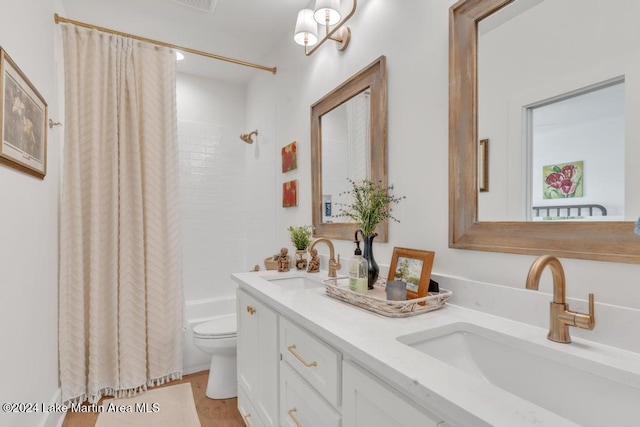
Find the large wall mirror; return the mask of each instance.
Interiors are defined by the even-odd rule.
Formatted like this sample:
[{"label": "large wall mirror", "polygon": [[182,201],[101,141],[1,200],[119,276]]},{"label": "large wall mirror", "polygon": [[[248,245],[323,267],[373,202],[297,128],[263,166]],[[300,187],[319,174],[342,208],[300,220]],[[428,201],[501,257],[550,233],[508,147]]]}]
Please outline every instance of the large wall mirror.
[{"label": "large wall mirror", "polygon": [[640,3],[627,0],[562,0],[461,0],[450,8],[450,246],[455,248],[526,254],[551,254],[563,257],[634,263],[640,263],[640,236],[634,234],[634,223],[640,214],[640,193],[636,189],[640,179],[640,123],[633,119],[640,111],[640,54],[635,43],[640,37],[640,30],[633,18],[640,9]]},{"label": "large wall mirror", "polygon": [[[356,182],[366,179],[387,185],[387,115],[386,58],[382,56],[371,64],[350,78],[311,106],[312,199],[313,236],[353,240],[355,230],[359,227],[340,215],[341,204],[349,202],[345,194],[351,187],[350,180]],[[379,241],[386,242],[388,226],[385,221],[377,229]]]}]

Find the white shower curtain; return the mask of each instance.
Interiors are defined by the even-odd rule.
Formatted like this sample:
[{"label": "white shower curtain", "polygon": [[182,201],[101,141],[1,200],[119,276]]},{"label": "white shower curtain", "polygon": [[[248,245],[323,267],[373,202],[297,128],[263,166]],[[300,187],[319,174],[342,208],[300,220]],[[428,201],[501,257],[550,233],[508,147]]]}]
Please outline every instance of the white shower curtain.
[{"label": "white shower curtain", "polygon": [[59,360],[63,402],[88,400],[95,403],[102,395],[128,396],[182,375],[182,298],[178,190],[175,81],[175,53],[168,49],[117,36],[63,24],[65,82],[65,130],[60,239],[59,318]]},{"label": "white shower curtain", "polygon": [[349,165],[348,171],[349,179],[356,182],[371,178],[369,171],[371,170],[370,135],[371,124],[370,117],[370,96],[366,91],[352,98],[346,103],[347,121],[347,131],[348,135],[347,142],[348,164]]}]

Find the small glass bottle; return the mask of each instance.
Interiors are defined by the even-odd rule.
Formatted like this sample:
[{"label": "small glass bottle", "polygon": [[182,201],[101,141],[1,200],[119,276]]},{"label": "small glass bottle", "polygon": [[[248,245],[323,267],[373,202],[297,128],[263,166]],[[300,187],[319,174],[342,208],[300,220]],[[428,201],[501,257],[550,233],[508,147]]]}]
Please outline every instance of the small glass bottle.
[{"label": "small glass bottle", "polygon": [[360,242],[357,238],[357,232],[356,235],[356,240],[353,242],[357,245],[354,253],[354,257],[350,263],[349,272],[349,286],[350,290],[360,293],[366,293],[368,289],[368,262],[362,257],[362,252],[359,246]]}]

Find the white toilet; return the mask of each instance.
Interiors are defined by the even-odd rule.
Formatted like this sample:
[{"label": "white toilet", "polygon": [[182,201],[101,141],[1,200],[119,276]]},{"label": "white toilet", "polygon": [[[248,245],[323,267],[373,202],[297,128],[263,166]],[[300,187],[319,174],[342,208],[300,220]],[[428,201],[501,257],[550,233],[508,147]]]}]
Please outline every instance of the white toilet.
[{"label": "white toilet", "polygon": [[196,325],[193,330],[193,339],[196,346],[201,350],[212,355],[206,396],[213,399],[225,399],[237,396],[237,350],[237,327],[236,314],[224,316],[205,322]]}]

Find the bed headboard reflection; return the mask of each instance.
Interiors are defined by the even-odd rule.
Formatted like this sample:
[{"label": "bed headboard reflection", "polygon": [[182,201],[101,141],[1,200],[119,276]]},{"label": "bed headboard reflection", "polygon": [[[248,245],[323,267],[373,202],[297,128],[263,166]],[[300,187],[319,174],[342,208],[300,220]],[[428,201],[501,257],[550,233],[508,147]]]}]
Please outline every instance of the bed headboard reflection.
[{"label": "bed headboard reflection", "polygon": [[574,205],[570,205],[536,206],[532,207],[534,217],[556,218],[560,219],[565,218],[580,218],[590,216],[607,216],[607,209],[603,206],[599,204],[578,204]]}]

